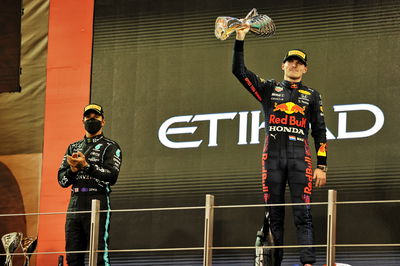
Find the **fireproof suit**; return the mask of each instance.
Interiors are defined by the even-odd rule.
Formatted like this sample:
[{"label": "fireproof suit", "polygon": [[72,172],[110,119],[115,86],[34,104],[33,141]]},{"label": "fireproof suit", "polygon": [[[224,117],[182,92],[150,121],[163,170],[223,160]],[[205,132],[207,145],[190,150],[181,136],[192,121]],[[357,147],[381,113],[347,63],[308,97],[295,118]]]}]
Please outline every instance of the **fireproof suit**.
[{"label": "fireproof suit", "polygon": [[[58,181],[60,185],[65,188],[72,186],[71,197],[68,208],[68,212],[81,211],[90,211],[92,198],[100,200],[100,209],[108,212],[100,212],[99,237],[99,250],[105,250],[105,253],[99,253],[98,260],[98,265],[110,265],[108,253],[110,217],[110,195],[111,191],[110,187],[116,183],[119,172],[122,159],[121,151],[119,146],[116,142],[104,137],[103,135],[99,135],[92,138],[85,138],[69,145],[58,172]],[[91,217],[90,213],[81,214],[77,213],[67,214],[65,229],[66,231],[66,251],[77,251],[88,250],[90,231],[90,221]],[[79,151],[84,154],[89,166],[75,173],[72,172],[67,162],[67,156]],[[85,254],[81,253],[75,254],[67,254],[67,261],[68,265],[84,265],[84,260]]]},{"label": "fireproof suit", "polygon": [[[311,200],[313,175],[311,153],[307,138],[310,125],[312,130],[311,134],[314,139],[317,153],[317,165],[326,165],[326,129],[320,94],[315,90],[305,86],[301,83],[292,83],[288,81],[277,82],[273,80],[264,80],[260,78],[245,67],[243,54],[244,41],[236,40],[234,48],[233,67],[232,71],[241,83],[262,105],[264,111],[266,136],[262,157],[262,186],[265,203],[274,204],[284,202],[286,183],[289,184],[292,203],[309,203]],[[299,245],[312,245],[314,237],[310,205],[293,207],[294,221],[296,226]],[[269,214],[269,223],[274,239],[275,245],[279,246],[283,245],[284,207],[271,207],[266,210]],[[300,260],[303,264],[316,262],[313,248],[301,248]],[[283,258],[283,249],[276,251],[275,265],[280,265]]]}]

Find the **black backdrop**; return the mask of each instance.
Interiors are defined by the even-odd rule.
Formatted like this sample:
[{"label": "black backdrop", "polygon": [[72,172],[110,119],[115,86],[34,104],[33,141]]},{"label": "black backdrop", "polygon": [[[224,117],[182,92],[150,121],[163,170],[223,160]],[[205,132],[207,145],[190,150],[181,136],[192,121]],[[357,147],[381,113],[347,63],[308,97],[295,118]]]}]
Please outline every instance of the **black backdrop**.
[{"label": "black backdrop", "polygon": [[[327,123],[330,133],[328,186],[314,191],[314,201],[326,201],[328,189],[337,189],[339,201],[398,199],[400,195],[398,139],[398,88],[400,3],[396,1],[272,1],[251,1],[117,0],[96,0],[95,8],[94,41],[91,100],[104,105],[106,114],[106,134],[120,143],[124,157],[123,168],[118,182],[113,189],[113,209],[204,205],[205,194],[215,194],[217,205],[262,203],[260,169],[260,157],[264,132],[251,124],[258,119],[260,106],[240,85],[230,72],[234,36],[223,43],[215,38],[213,33],[215,17],[223,15],[242,17],[253,7],[270,16],[278,27],[273,38],[261,39],[249,36],[246,42],[246,61],[249,68],[263,77],[281,79],[280,63],[285,52],[292,48],[302,48],[309,53],[309,70],[304,83],[315,88],[323,95]],[[203,211],[170,211],[172,212],[113,213],[111,249],[178,247],[201,247],[203,234]],[[400,234],[396,229],[399,204],[370,205],[339,205],[338,210],[338,243],[399,243]],[[248,246],[254,244],[255,234],[262,221],[263,210],[258,208],[216,210],[214,246]],[[398,249],[366,248],[362,249],[338,248],[338,261],[356,265],[398,265],[400,260]],[[201,265],[201,252],[184,253],[120,254],[114,256],[114,260],[131,265],[167,265]],[[216,252],[215,265],[251,265],[252,255],[250,251]],[[317,245],[326,243],[326,207],[316,205],[313,209]],[[291,212],[287,209],[286,244],[296,244]],[[202,114],[230,117],[218,121],[216,128],[209,120],[193,122]],[[177,120],[168,129],[181,129],[186,133],[170,134],[162,127],[172,118]],[[293,265],[297,259],[296,251],[288,250],[285,265]],[[176,144],[189,143],[194,148],[170,148],[165,140]],[[324,249],[318,249],[320,265],[324,259]],[[191,127],[194,134],[187,134]]]},{"label": "black backdrop", "polygon": [[5,0],[1,2],[0,17],[0,56],[1,60],[0,67],[0,92],[15,92],[20,91],[19,77],[20,69],[20,59],[21,37],[21,6],[22,0]]}]

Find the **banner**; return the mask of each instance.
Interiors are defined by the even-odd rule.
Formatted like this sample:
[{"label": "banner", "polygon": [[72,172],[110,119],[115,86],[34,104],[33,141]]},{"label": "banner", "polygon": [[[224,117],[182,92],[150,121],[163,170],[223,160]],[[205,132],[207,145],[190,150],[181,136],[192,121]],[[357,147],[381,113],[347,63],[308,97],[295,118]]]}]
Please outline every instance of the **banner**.
[{"label": "banner", "polygon": [[[337,189],[339,200],[375,200],[396,199],[400,197],[399,167],[397,162],[400,156],[395,147],[400,143],[396,137],[400,118],[395,111],[398,103],[397,69],[399,65],[399,3],[392,1],[303,2],[293,1],[189,1],[137,1],[96,1],[95,14],[91,101],[104,105],[107,124],[105,134],[120,143],[124,156],[123,168],[112,194],[113,209],[204,205],[205,194],[214,194],[217,205],[262,203],[260,164],[265,125],[261,107],[231,74],[232,56],[234,36],[223,42],[214,37],[214,23],[217,16],[241,17],[255,6],[261,14],[268,14],[276,24],[276,35],[267,39],[248,36],[245,42],[245,59],[247,67],[264,79],[282,80],[281,62],[288,49],[300,48],[307,51],[309,72],[305,75],[304,84],[322,93],[326,122],[329,130],[328,183],[325,188],[313,190],[313,201],[327,201],[327,189]],[[111,241],[111,248],[118,249],[202,246],[202,212],[143,213],[136,212],[113,215],[112,236],[125,241]],[[390,229],[397,225],[397,219],[392,215],[394,206],[366,205],[338,206],[338,243],[393,243],[400,235]],[[214,246],[252,246],[263,219],[263,208],[217,210]],[[317,205],[313,209],[316,244],[326,244],[326,208]],[[290,208],[287,208],[286,245],[297,244]],[[351,266],[373,261],[378,249],[371,248],[363,250],[357,261],[348,261]],[[241,259],[248,260],[253,256],[251,251],[237,251]],[[338,249],[338,258],[348,251],[358,256],[361,250]],[[228,252],[221,252],[221,263],[229,260]],[[126,254],[135,265],[135,253]],[[400,259],[389,249],[396,262]],[[295,250],[288,250],[286,254],[295,254]],[[374,227],[379,233],[370,233]]]}]

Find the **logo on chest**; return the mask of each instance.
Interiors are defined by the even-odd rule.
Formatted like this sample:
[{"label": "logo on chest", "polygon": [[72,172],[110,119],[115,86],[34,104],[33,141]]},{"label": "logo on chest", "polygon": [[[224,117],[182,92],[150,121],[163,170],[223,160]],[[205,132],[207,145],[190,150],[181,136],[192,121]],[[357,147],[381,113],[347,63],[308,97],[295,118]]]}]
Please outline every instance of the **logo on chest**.
[{"label": "logo on chest", "polygon": [[305,115],[305,107],[301,107],[298,105],[292,102],[285,102],[287,103],[277,104],[276,102],[273,110],[274,112],[279,111],[284,112],[288,114],[299,113],[303,115]]},{"label": "logo on chest", "polygon": [[269,117],[269,124],[276,125],[287,125],[299,127],[306,128],[307,123],[307,119],[303,117],[300,119],[298,119],[294,116],[289,115],[285,115],[285,117],[281,118],[274,116],[276,115],[271,114]]},{"label": "logo on chest", "polygon": [[99,152],[93,151],[91,152],[90,153],[89,159],[88,157],[87,159],[88,161],[93,162],[99,162],[100,160],[100,158],[101,154]]},{"label": "logo on chest", "polygon": [[99,151],[103,145],[104,144],[97,144],[94,148],[93,150],[95,151]]}]

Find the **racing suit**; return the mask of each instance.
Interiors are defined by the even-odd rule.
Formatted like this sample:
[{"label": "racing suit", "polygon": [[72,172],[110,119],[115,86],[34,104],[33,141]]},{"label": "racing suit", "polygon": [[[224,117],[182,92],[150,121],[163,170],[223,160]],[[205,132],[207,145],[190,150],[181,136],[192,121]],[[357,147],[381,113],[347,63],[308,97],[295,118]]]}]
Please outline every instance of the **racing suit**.
[{"label": "racing suit", "polygon": [[[99,135],[92,138],[85,138],[69,145],[58,172],[58,182],[64,189],[72,185],[71,197],[68,208],[68,212],[81,211],[90,211],[92,198],[100,200],[100,209],[108,212],[100,212],[99,237],[99,250],[106,250],[98,255],[98,265],[109,265],[108,246],[109,242],[110,210],[110,195],[111,191],[110,187],[116,183],[119,172],[122,159],[121,151],[119,146],[116,142],[104,137],[103,135]],[[66,234],[66,251],[87,251],[89,244],[91,214],[68,213],[65,226]],[[67,161],[67,156],[79,151],[83,153],[89,166],[77,172],[72,172]],[[68,266],[84,265],[84,253],[71,254],[67,253],[67,260]]]},{"label": "racing suit", "polygon": [[[326,129],[320,93],[313,89],[305,86],[301,82],[293,83],[285,80],[281,82],[273,80],[264,80],[260,78],[245,67],[243,54],[244,41],[236,40],[234,48],[233,67],[232,71],[241,83],[262,105],[265,117],[265,127],[266,135],[262,158],[262,186],[265,203],[270,204],[284,203],[286,183],[289,184],[292,203],[310,203],[311,201],[313,175],[311,153],[307,138],[310,125],[312,130],[311,134],[314,139],[317,153],[317,165],[326,165],[327,160],[326,153]],[[310,204],[301,206],[293,206],[294,222],[296,226],[299,245],[312,245],[314,237]],[[283,245],[284,208],[275,206],[265,209],[269,214],[269,225],[274,239],[275,245],[279,246]],[[313,248],[300,248],[300,259],[303,264],[315,263],[315,254]],[[275,254],[276,265],[280,265],[283,258],[283,249],[278,249]]]}]

